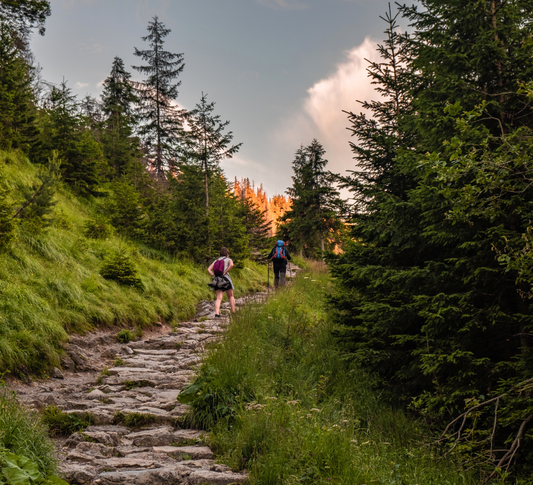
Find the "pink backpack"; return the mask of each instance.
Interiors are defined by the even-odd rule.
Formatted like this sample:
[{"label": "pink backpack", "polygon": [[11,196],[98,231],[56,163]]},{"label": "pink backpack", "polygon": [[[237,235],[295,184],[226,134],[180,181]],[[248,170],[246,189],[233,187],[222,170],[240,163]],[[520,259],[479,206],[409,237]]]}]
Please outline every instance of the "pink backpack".
[{"label": "pink backpack", "polygon": [[226,260],[225,256],[223,259],[217,259],[215,262],[213,267],[214,275],[220,277],[224,275],[225,267],[225,258]]}]

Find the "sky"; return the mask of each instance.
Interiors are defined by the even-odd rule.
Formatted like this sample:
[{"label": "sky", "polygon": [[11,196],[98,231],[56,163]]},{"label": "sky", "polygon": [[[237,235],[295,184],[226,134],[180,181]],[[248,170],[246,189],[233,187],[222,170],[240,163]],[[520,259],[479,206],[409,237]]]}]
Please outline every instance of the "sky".
[{"label": "sky", "polygon": [[45,37],[34,35],[32,48],[45,80],[59,84],[64,78],[75,94],[100,97],[102,82],[109,74],[114,56],[120,56],[136,81],[144,78],[130,67],[143,62],[133,55],[134,47],[145,49],[148,45],[141,40],[151,19],[156,15],[172,32],[166,37],[165,50],[184,54],[185,68],[180,78],[178,105],[192,110],[204,91],[215,104],[215,112],[224,120],[229,120],[235,143],[244,143],[234,159],[222,161],[222,168],[229,179],[247,177],[258,185],[262,183],[268,195],[282,194],[292,183],[292,163],[296,150],[316,138],[325,148],[330,170],[339,174],[355,168],[349,145],[350,136],[346,114],[341,111],[360,111],[357,100],[379,99],[367,77],[365,59],[377,59],[376,46],[383,39],[384,22],[379,18],[388,8],[387,0],[51,0],[52,14],[47,20]]}]

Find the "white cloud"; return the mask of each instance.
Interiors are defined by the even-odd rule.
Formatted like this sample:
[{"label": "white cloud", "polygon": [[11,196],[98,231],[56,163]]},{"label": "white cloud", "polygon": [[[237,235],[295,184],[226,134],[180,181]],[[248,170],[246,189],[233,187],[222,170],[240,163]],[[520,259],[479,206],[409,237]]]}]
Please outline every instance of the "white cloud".
[{"label": "white cloud", "polygon": [[81,89],[85,88],[89,86],[89,83],[76,82],[74,85],[75,88],[77,89]]},{"label": "white cloud", "polygon": [[275,133],[274,137],[277,142],[292,146],[292,153],[296,152],[300,145],[308,145],[315,137],[322,143],[326,151],[326,155],[330,163],[328,167],[331,171],[342,172],[352,169],[354,165],[351,151],[349,146],[350,134],[347,130],[348,123],[347,116],[342,110],[357,112],[361,110],[356,100],[366,100],[375,99],[379,96],[375,91],[367,74],[368,62],[364,59],[377,60],[376,42],[367,37],[362,44],[346,52],[346,60],[337,66],[335,72],[324,79],[320,80],[307,90],[307,96],[299,112],[291,116],[282,122],[281,128]]}]

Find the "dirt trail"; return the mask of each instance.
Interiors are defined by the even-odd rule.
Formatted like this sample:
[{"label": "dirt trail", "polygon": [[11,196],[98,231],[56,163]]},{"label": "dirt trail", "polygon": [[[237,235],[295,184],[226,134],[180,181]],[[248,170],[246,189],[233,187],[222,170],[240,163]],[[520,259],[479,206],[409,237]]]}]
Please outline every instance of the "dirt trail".
[{"label": "dirt trail", "polygon": [[[214,302],[203,301],[199,306],[199,312],[193,320],[182,323],[175,329],[163,326],[145,336],[143,340],[122,344],[117,343],[116,332],[98,332],[82,337],[72,337],[63,362],[63,373],[56,368],[51,378],[26,385],[22,384],[13,385],[20,399],[28,405],[40,409],[54,404],[65,412],[80,415],[90,413],[95,423],[84,431],[56,441],[59,451],[61,472],[68,483],[83,485],[108,485],[131,484],[140,485],[209,484],[224,485],[246,481],[247,475],[232,472],[228,467],[215,463],[212,452],[203,442],[203,432],[191,429],[180,429],[180,420],[187,412],[187,406],[180,404],[176,399],[181,389],[191,381],[206,344],[217,339],[229,323],[228,313],[221,318],[214,319]],[[267,294],[260,293],[236,299],[237,306],[263,302]],[[151,423],[136,429],[125,426],[125,422],[144,419]],[[104,367],[108,368],[107,376],[100,374]],[[228,312],[227,302],[222,308]]]}]

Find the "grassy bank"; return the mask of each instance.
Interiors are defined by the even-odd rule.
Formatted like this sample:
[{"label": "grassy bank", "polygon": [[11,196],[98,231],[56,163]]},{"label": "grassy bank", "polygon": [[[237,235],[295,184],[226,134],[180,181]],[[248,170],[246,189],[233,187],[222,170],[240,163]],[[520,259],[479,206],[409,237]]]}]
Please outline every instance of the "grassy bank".
[{"label": "grassy bank", "polygon": [[[6,252],[0,254],[0,370],[8,369],[20,376],[25,372],[37,373],[59,362],[61,345],[72,331],[82,333],[101,326],[134,326],[145,327],[162,320],[171,324],[194,315],[197,301],[214,297],[207,285],[209,278],[205,268],[183,260],[176,260],[168,254],[112,235],[105,239],[92,239],[85,236],[85,223],[96,217],[98,201],[77,198],[67,189],[61,188],[57,196],[54,218],[51,227],[37,234],[22,224],[18,226],[16,240]],[[0,167],[6,175],[6,183],[15,208],[18,202],[16,197],[36,181],[36,168],[23,158],[11,153],[0,152]],[[99,273],[105,259],[114,254],[119,247],[126,248],[134,262],[143,286],[142,290],[118,284],[102,277]],[[243,270],[232,272],[237,296],[261,289],[266,280],[266,268],[247,261]]]},{"label": "grassy bank", "polygon": [[367,376],[342,358],[331,336],[332,327],[323,303],[330,282],[323,268],[315,267],[299,277],[290,288],[277,292],[265,305],[244,310],[234,320],[223,340],[208,356],[195,382],[181,395],[181,400],[193,404],[193,419],[197,425],[212,429],[211,440],[219,458],[236,470],[249,469],[253,484],[392,484],[475,484],[476,480],[461,473],[452,461],[438,462],[424,436],[425,430],[404,413],[383,402],[372,388]]}]

